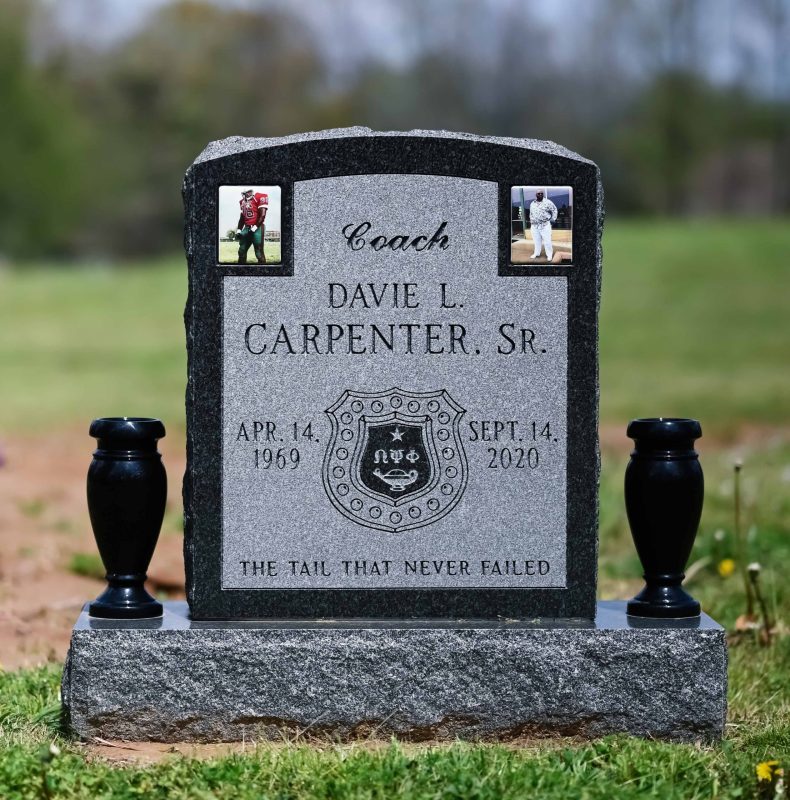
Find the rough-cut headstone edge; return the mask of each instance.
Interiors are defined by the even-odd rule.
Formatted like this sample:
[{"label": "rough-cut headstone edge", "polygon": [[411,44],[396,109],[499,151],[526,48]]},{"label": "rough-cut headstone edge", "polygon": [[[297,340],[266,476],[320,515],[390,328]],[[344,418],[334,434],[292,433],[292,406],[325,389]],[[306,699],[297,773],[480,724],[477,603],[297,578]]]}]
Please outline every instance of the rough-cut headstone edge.
[{"label": "rough-cut headstone edge", "polygon": [[192,166],[208,161],[253,150],[311,141],[341,138],[368,137],[415,137],[453,139],[488,143],[533,150],[556,156],[592,164],[592,161],[552,141],[511,137],[484,136],[469,133],[440,130],[378,131],[362,126],[299,133],[281,137],[253,137],[233,136],[210,142],[194,161]]}]

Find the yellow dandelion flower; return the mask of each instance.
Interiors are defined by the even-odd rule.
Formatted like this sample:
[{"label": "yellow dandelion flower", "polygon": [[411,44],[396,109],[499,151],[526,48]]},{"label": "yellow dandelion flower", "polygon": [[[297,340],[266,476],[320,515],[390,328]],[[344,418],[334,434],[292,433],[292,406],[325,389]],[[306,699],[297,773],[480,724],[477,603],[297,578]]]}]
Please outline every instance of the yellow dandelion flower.
[{"label": "yellow dandelion flower", "polygon": [[734,573],[735,569],[735,561],[730,558],[726,558],[719,562],[717,569],[720,576],[724,578],[728,577]]},{"label": "yellow dandelion flower", "polygon": [[759,781],[765,781],[769,782],[773,780],[774,774],[781,772],[777,769],[780,763],[776,760],[772,760],[770,761],[761,762],[756,765],[756,773]]}]

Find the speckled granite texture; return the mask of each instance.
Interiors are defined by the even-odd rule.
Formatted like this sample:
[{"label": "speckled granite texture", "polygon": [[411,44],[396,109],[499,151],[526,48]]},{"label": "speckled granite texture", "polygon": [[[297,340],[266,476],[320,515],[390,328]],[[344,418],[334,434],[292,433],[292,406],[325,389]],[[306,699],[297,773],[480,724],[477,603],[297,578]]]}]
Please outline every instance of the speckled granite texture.
[{"label": "speckled granite texture", "polygon": [[[598,440],[598,373],[597,356],[603,196],[598,169],[592,162],[550,142],[477,136],[440,131],[374,132],[362,127],[267,139],[231,138],[211,143],[188,170],[183,184],[186,215],[185,245],[189,264],[189,295],[185,312],[188,351],[187,420],[187,471],[184,480],[186,588],[191,611],[195,619],[370,618],[592,618],[595,612],[597,538]],[[337,187],[327,202],[348,206],[348,176],[367,177],[371,186],[375,176],[415,176],[413,192],[424,191],[430,175],[440,184],[450,178],[489,183],[491,190],[488,218],[496,231],[485,251],[490,270],[479,284],[481,297],[492,287],[511,289],[513,303],[529,313],[529,289],[541,278],[566,281],[567,387],[557,413],[567,413],[564,502],[561,491],[551,498],[553,518],[543,532],[544,540],[554,536],[550,558],[558,564],[558,582],[531,586],[464,586],[460,584],[365,587],[304,582],[300,587],[251,585],[228,571],[245,559],[266,558],[268,525],[243,526],[224,542],[223,531],[234,520],[223,513],[224,501],[236,503],[236,514],[248,513],[238,503],[245,484],[224,482],[223,371],[232,364],[223,335],[223,318],[233,319],[223,302],[225,285],[238,278],[260,282],[255,292],[276,305],[277,298],[300,294],[284,284],[301,284],[305,242],[295,236],[301,212],[296,206],[309,184]],[[222,265],[217,264],[217,198],[220,185],[279,185],[282,190],[282,264],[270,267]],[[573,265],[510,265],[510,186],[523,184],[573,186]],[[493,558],[531,558],[528,537],[541,535],[541,515],[516,501],[524,493],[518,488],[511,490],[507,525],[498,524],[496,535],[504,542],[510,530],[518,531],[510,554],[500,546]],[[350,260],[339,263],[320,263],[327,281],[392,281],[405,279],[396,269],[353,269]],[[271,372],[260,385],[257,417],[268,419],[287,405],[287,384]],[[425,364],[412,371],[402,369],[387,385],[354,383],[344,387],[379,391],[409,383]],[[348,364],[326,360],[331,379],[319,375],[314,383],[332,388],[349,371]],[[465,557],[446,553],[447,545],[431,550],[429,535],[414,557],[434,559]],[[306,484],[305,493],[292,492],[287,510],[294,519],[300,503],[318,503]],[[357,546],[350,558],[373,558],[382,535],[371,530],[367,550]],[[462,508],[472,498],[473,482],[448,523],[475,519]],[[485,350],[481,348],[479,374],[464,378],[467,385],[486,386]],[[527,392],[506,419],[527,418],[531,395]],[[279,535],[299,545],[303,529],[293,521]],[[304,303],[302,322],[315,320],[316,305]],[[327,526],[338,515],[323,496]],[[471,523],[458,540],[476,535]],[[371,198],[371,208],[394,195]],[[424,378],[415,391],[434,389]],[[275,403],[266,403],[269,392],[280,391]],[[242,552],[245,541],[255,545],[251,553]],[[491,319],[484,319],[475,327],[490,328]],[[295,547],[295,558],[310,559]],[[313,546],[313,558],[324,558]],[[323,409],[338,398],[329,396]],[[281,412],[276,419],[290,423]]]},{"label": "speckled granite texture", "polygon": [[351,127],[310,132],[302,132],[286,136],[269,138],[232,136],[224,139],[210,142],[194,161],[195,165],[208,161],[256,149],[309,142],[323,141],[329,139],[364,137],[410,137],[436,139],[454,139],[475,142],[485,142],[537,151],[558,157],[569,158],[593,165],[593,162],[554,142],[543,140],[508,137],[482,136],[455,131],[414,129],[410,131],[378,131],[362,126]]},{"label": "speckled granite texture", "polygon": [[163,620],[134,622],[94,621],[83,612],[75,626],[63,681],[63,700],[70,727],[81,738],[171,741],[222,741],[278,738],[298,733],[343,739],[397,736],[412,741],[456,738],[489,740],[561,734],[595,736],[618,732],[680,740],[713,740],[722,736],[726,713],[726,647],[724,630],[704,614],[700,620],[654,621],[628,619],[623,602],[600,602],[595,623],[515,623],[434,621],[390,623],[380,621],[191,622],[185,603],[170,602]]}]

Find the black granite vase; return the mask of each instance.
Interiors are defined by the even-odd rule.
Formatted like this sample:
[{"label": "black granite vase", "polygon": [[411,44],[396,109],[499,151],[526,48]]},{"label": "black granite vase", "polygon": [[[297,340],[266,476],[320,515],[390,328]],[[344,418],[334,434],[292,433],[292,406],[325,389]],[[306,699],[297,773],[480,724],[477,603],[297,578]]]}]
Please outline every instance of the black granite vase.
[{"label": "black granite vase", "polygon": [[646,584],[643,590],[627,604],[627,613],[635,616],[661,618],[693,617],[700,614],[700,605],[681,587],[685,568],[695,539],[703,504],[704,487],[703,474],[693,442],[702,436],[700,422],[690,419],[655,418],[632,420],[626,434],[636,442],[625,475],[625,499],[628,518],[634,542],[643,567]]},{"label": "black granite vase", "polygon": [[146,574],[160,531],[166,503],[166,475],[156,443],[166,435],[162,421],[146,418],[125,417],[95,419],[90,426],[90,435],[99,441],[87,476],[87,494],[90,517],[98,548],[107,573],[108,588],[90,605],[90,616],[123,619],[156,617],[162,615],[163,607],[144,588]]}]

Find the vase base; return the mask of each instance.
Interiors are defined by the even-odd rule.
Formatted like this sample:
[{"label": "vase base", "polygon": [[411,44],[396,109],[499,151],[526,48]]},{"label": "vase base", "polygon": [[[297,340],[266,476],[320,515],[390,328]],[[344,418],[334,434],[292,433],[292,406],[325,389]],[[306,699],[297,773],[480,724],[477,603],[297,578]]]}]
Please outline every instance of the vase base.
[{"label": "vase base", "polygon": [[654,606],[649,603],[632,600],[627,603],[627,614],[630,616],[654,618],[676,619],[683,618],[696,617],[700,616],[701,610],[699,602],[692,600],[692,602],[681,606]]},{"label": "vase base", "polygon": [[163,616],[163,609],[162,604],[154,600],[149,603],[137,606],[125,606],[117,607],[101,603],[97,601],[90,604],[89,609],[89,614],[91,617],[108,619],[137,619],[154,618]]},{"label": "vase base", "polygon": [[116,586],[110,586],[95,600],[89,606],[89,615],[96,618],[113,619],[142,619],[159,617],[163,616],[163,606],[148,593],[143,586],[127,586],[122,587]]},{"label": "vase base", "polygon": [[647,585],[640,593],[628,602],[626,612],[629,616],[663,619],[672,619],[698,617],[701,613],[700,603],[693,598],[678,585],[670,586],[652,586]]}]

